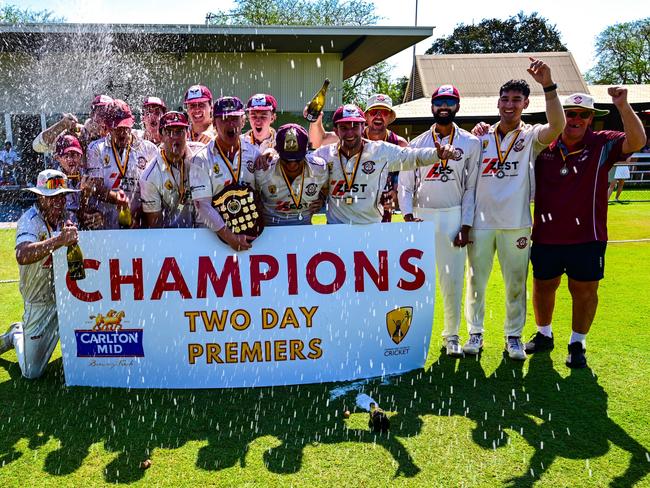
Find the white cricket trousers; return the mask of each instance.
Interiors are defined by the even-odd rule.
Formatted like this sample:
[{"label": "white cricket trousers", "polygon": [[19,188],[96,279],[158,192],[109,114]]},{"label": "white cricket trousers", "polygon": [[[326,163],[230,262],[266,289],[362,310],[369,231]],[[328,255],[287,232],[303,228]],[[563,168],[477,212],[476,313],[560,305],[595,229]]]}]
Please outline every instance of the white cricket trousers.
[{"label": "white cricket trousers", "polygon": [[495,250],[498,257],[505,286],[506,304],[506,317],[504,327],[505,336],[514,336],[521,337],[526,319],[526,283],[530,250],[530,227],[524,228],[499,230],[485,229],[473,229],[470,233],[470,239],[474,243],[468,245],[468,284],[465,302],[465,316],[469,334],[484,333],[485,301],[486,286],[492,269]]},{"label": "white cricket trousers", "polygon": [[444,306],[444,326],[441,336],[446,337],[459,334],[461,315],[461,304],[464,280],[465,261],[467,254],[466,248],[454,247],[453,242],[461,227],[461,206],[441,209],[414,208],[414,216],[426,221],[431,221],[435,223],[435,256],[437,272]]},{"label": "white cricket trousers", "polygon": [[25,302],[22,325],[13,337],[14,346],[22,374],[25,378],[34,379],[42,375],[51,357],[59,338],[57,312],[55,303],[42,303],[34,304]]}]

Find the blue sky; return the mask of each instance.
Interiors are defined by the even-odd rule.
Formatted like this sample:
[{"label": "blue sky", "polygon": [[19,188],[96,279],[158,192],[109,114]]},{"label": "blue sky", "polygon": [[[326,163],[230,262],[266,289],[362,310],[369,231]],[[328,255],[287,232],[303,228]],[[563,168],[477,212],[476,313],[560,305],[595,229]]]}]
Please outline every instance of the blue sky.
[{"label": "blue sky", "polygon": [[[564,42],[573,54],[581,71],[585,71],[593,65],[593,48],[596,35],[609,25],[650,16],[650,2],[639,0],[604,0],[560,2],[545,0],[516,1],[512,0],[468,0],[462,1],[418,0],[418,25],[435,27],[434,36],[416,46],[416,54],[423,54],[435,38],[450,34],[458,23],[470,23],[493,17],[506,18],[522,10],[527,14],[537,11],[558,27]],[[16,0],[2,2],[3,4],[12,3],[24,8],[53,10],[56,15],[66,17],[69,22],[88,23],[102,23],[203,24],[207,11],[230,8],[234,3],[230,0],[204,1],[186,0]],[[390,26],[414,25],[416,0],[374,0],[378,13],[382,18],[378,24]],[[389,59],[390,64],[395,65],[394,76],[408,76],[413,52],[409,49]]]}]

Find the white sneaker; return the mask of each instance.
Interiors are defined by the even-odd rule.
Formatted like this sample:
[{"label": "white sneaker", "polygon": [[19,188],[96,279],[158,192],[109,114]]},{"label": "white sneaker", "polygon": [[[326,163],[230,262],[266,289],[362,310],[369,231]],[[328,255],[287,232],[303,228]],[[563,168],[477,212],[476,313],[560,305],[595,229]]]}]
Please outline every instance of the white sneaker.
[{"label": "white sneaker", "polygon": [[478,333],[476,334],[470,334],[468,341],[464,345],[462,349],[465,354],[476,355],[482,351],[483,347],[483,333]]},{"label": "white sneaker", "polygon": [[446,355],[454,357],[464,357],[463,350],[460,345],[459,340],[459,336],[455,335],[451,335],[443,338],[443,343],[446,348]]},{"label": "white sneaker", "polygon": [[508,353],[510,358],[514,360],[524,361],[527,357],[523,344],[520,337],[512,336],[508,336],[506,340],[505,348]]},{"label": "white sneaker", "polygon": [[13,342],[13,335],[19,330],[20,326],[20,322],[12,323],[9,327],[6,333],[0,336],[0,355],[8,351],[14,347]]}]

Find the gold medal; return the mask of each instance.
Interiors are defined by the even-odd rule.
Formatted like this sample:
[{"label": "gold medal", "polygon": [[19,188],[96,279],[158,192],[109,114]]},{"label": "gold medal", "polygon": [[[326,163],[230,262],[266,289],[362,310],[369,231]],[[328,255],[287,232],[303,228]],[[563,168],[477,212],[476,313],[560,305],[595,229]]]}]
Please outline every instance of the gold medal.
[{"label": "gold medal", "polygon": [[349,196],[345,198],[345,203],[349,205],[353,204],[354,199],[352,198],[354,197]]}]

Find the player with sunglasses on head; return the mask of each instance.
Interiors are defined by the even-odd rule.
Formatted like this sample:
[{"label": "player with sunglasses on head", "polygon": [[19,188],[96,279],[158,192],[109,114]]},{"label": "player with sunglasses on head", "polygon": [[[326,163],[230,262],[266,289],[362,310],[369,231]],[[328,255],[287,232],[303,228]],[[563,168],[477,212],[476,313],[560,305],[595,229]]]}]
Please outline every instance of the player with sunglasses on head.
[{"label": "player with sunglasses on head", "polygon": [[591,95],[577,93],[565,98],[563,106],[567,122],[562,133],[537,158],[535,169],[536,188],[531,258],[533,269],[533,303],[538,331],[526,346],[526,352],[533,353],[553,349],[552,319],[556,295],[563,273],[567,275],[569,292],[572,298],[572,333],[569,341],[566,365],[572,368],[586,368],[585,340],[595,316],[598,302],[597,290],[599,282],[604,276],[604,259],[607,241],[607,208],[608,172],[617,161],[625,160],[627,156],[643,147],[646,142],[645,128],[627,100],[627,89],[622,87],[609,87],[608,92],[622,119],[624,131],[593,131],[591,127],[594,117],[606,115],[609,111],[596,109]]}]

